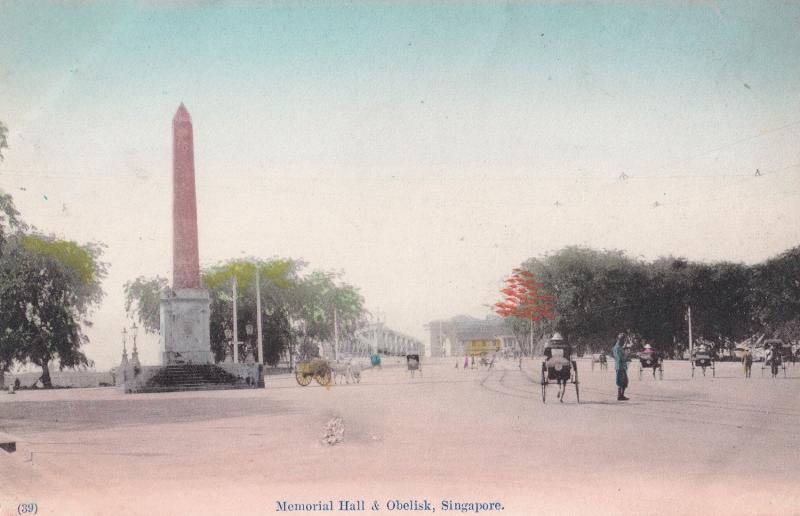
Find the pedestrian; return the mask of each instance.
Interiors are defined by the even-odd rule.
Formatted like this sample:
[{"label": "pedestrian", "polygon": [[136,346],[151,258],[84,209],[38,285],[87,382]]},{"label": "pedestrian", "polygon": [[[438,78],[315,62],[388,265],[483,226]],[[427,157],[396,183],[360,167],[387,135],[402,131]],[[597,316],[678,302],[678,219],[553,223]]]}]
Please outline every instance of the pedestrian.
[{"label": "pedestrian", "polygon": [[742,359],[741,359],[745,374],[746,378],[750,378],[751,374],[752,363],[753,361],[752,354],[749,348],[744,348],[742,355]]},{"label": "pedestrian", "polygon": [[771,367],[771,374],[773,378],[777,377],[778,373],[778,367],[780,363],[780,357],[779,352],[776,345],[770,345],[766,354],[766,361]]},{"label": "pedestrian", "polygon": [[626,401],[630,398],[625,397],[624,394],[628,384],[627,368],[629,359],[623,347],[625,337],[625,333],[620,333],[615,344],[612,349],[612,353],[615,361],[616,377],[616,384],[618,388],[618,401]]},{"label": "pedestrian", "polygon": [[464,364],[464,369],[465,371],[468,367],[469,363],[468,359],[468,355],[465,355]]}]

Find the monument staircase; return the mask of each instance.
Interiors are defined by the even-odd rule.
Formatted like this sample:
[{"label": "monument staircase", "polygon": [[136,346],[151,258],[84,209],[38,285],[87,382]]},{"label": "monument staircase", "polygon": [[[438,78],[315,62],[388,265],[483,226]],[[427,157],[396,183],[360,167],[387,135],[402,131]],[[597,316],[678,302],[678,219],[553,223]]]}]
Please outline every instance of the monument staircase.
[{"label": "monument staircase", "polygon": [[179,365],[168,365],[147,381],[141,392],[159,392],[182,391],[212,390],[229,389],[252,388],[253,386],[242,381],[238,378],[215,365],[208,364],[202,365],[181,364]]}]

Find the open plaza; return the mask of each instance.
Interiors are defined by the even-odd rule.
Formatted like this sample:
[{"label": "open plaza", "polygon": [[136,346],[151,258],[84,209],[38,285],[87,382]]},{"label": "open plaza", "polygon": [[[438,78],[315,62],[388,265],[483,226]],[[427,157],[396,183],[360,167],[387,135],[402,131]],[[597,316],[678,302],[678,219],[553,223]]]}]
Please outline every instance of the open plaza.
[{"label": "open plaza", "polygon": [[[639,381],[636,364],[632,364],[628,402],[616,402],[613,366],[603,371],[586,359],[578,359],[581,402],[576,404],[574,388],[568,387],[563,404],[551,393],[543,404],[539,379],[542,359],[508,360],[499,360],[491,370],[456,368],[456,358],[423,359],[420,375],[410,376],[403,361],[387,359],[381,369],[365,369],[360,383],[299,386],[292,375],[267,376],[265,389],[184,392],[126,395],[114,388],[38,390],[0,396],[0,416],[6,432],[17,437],[17,452],[0,454],[1,515],[16,514],[20,503],[35,503],[39,514],[105,515],[110,514],[354,514],[340,510],[340,502],[363,503],[365,514],[420,514],[427,503],[438,512],[466,514],[446,507],[503,507],[481,513],[516,515],[543,514],[794,514],[800,506],[798,443],[800,366],[787,365],[787,375],[773,379],[755,363],[751,379],[745,379],[739,363],[718,362],[715,376],[692,375],[688,361],[665,361],[663,381],[646,372]],[[322,442],[327,423],[341,417],[343,440],[334,446]],[[330,505],[333,511],[287,511],[280,508]]]}]

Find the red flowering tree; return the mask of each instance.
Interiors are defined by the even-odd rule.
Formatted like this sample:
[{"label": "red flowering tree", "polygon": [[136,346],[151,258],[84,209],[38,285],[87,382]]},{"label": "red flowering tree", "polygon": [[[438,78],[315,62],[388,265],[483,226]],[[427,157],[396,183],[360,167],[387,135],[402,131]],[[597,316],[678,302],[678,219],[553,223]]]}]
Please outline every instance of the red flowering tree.
[{"label": "red flowering tree", "polygon": [[[495,304],[495,312],[503,318],[529,321],[530,343],[530,351],[533,352],[533,334],[534,324],[543,321],[553,320],[555,318],[553,297],[542,292],[542,285],[531,272],[517,268],[516,267],[505,281],[506,285],[500,292],[504,295],[504,300]],[[512,328],[518,325],[512,324]]]}]

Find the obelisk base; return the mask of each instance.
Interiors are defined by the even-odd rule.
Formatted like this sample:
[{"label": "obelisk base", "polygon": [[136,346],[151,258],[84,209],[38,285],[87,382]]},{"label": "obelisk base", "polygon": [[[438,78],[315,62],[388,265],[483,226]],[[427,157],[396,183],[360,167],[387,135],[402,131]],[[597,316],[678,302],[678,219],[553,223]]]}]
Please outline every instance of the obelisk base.
[{"label": "obelisk base", "polygon": [[163,292],[161,296],[160,313],[160,337],[161,359],[162,365],[191,364],[214,364],[214,358],[210,346],[210,299],[207,289],[177,289]]}]

